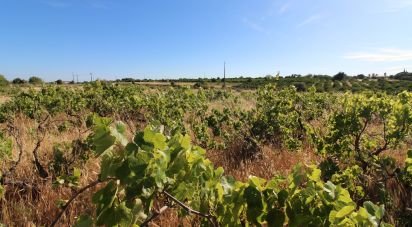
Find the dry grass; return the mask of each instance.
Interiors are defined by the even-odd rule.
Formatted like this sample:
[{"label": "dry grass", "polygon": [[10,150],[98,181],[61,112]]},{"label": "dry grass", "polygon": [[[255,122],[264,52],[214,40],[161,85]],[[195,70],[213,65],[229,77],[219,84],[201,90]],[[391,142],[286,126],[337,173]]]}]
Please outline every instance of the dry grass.
[{"label": "dry grass", "polygon": [[[33,121],[22,117],[18,117],[14,120],[16,128],[20,132],[18,139],[22,139],[23,153],[22,158],[12,175],[8,177],[8,182],[5,187],[6,191],[5,198],[1,201],[0,222],[10,226],[28,226],[47,225],[51,223],[59,211],[57,203],[60,199],[65,200],[71,197],[73,191],[68,188],[53,188],[51,177],[44,179],[39,176],[34,165],[32,152],[37,141],[34,131],[38,127]],[[39,159],[43,166],[47,168],[49,161],[52,160],[53,146],[58,143],[65,142],[70,142],[78,137],[77,128],[63,133],[47,133],[47,134],[39,149]],[[77,215],[84,213],[91,213],[93,207],[90,199],[93,192],[86,192],[79,197],[71,206],[68,211],[66,216],[63,217],[62,223],[73,223]],[[99,166],[97,160],[91,159],[86,164],[83,170],[80,185],[85,185],[89,182],[97,178],[97,173]],[[14,145],[13,154],[13,160],[17,160],[19,150]],[[2,167],[4,173],[8,169],[7,165]]]},{"label": "dry grass", "polygon": [[12,98],[9,96],[0,96],[0,104],[2,104],[10,100]]},{"label": "dry grass", "polygon": [[239,155],[237,150],[220,151],[222,150],[209,151],[207,154],[208,158],[218,167],[223,167],[227,175],[232,175],[235,179],[244,181],[248,179],[248,177],[252,175],[267,179],[271,178],[276,175],[283,175],[285,176],[289,174],[293,167],[299,163],[304,164],[314,164],[321,159],[310,149],[303,151],[296,151],[296,152],[272,148],[268,146],[264,146],[260,156],[253,159],[238,160]]}]

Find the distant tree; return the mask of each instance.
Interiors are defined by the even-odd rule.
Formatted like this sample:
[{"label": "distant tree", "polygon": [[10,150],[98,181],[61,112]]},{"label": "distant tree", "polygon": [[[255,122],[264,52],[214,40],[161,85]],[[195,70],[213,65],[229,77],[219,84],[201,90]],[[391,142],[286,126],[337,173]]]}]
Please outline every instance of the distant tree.
[{"label": "distant tree", "polygon": [[411,80],[412,82],[412,73],[410,73],[405,70],[402,72],[398,73],[392,77],[395,79],[400,80]]},{"label": "distant tree", "polygon": [[29,78],[29,83],[32,84],[41,84],[45,82],[39,77],[33,76]]},{"label": "distant tree", "polygon": [[12,80],[12,83],[15,84],[23,84],[27,83],[27,81],[23,79],[19,78],[16,78]]},{"label": "distant tree", "polygon": [[306,84],[302,82],[297,82],[299,83],[294,83],[293,86],[298,90],[296,91],[302,92],[306,91]]},{"label": "distant tree", "polygon": [[5,78],[5,76],[0,74],[0,86],[5,86],[9,85],[9,81]]},{"label": "distant tree", "polygon": [[340,80],[338,81],[343,80],[348,77],[344,72],[339,72],[339,73],[333,76],[333,80]]},{"label": "distant tree", "polygon": [[132,78],[122,78],[121,81],[124,82],[134,82],[134,79]]},{"label": "distant tree", "polygon": [[363,74],[360,74],[355,77],[358,79],[364,79],[367,77]]},{"label": "distant tree", "polygon": [[203,88],[208,89],[209,87],[207,83],[203,80],[196,82],[193,86],[193,88],[199,89],[197,88]]},{"label": "distant tree", "polygon": [[274,78],[271,74],[267,74],[265,77],[265,80],[270,80]]},{"label": "distant tree", "polygon": [[57,79],[59,80],[56,80],[56,84],[60,85],[64,83],[63,82],[61,79]]}]

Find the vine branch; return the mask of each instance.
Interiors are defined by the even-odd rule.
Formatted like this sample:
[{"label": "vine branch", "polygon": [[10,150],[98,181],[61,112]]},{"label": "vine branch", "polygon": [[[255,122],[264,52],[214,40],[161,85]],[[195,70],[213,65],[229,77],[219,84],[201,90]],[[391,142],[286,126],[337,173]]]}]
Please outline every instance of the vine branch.
[{"label": "vine branch", "polygon": [[148,224],[159,216],[168,209],[169,209],[169,206],[163,206],[163,207],[158,210],[157,210],[146,220],[140,225],[143,227],[148,226]]},{"label": "vine branch", "polygon": [[218,224],[216,222],[215,217],[210,214],[205,214],[195,210],[185,204],[177,199],[173,196],[167,192],[165,191],[162,192],[170,199],[176,203],[180,206],[190,214],[194,214],[204,218],[207,218],[212,225],[214,226],[218,226]]},{"label": "vine branch", "polygon": [[68,201],[63,207],[63,208],[56,218],[55,219],[50,226],[50,227],[54,227],[58,222],[62,216],[66,211],[71,203],[81,194],[86,191],[90,188],[94,187],[99,184],[105,182],[109,180],[113,180],[113,178],[109,178],[103,181],[99,179],[92,182],[75,193]]}]

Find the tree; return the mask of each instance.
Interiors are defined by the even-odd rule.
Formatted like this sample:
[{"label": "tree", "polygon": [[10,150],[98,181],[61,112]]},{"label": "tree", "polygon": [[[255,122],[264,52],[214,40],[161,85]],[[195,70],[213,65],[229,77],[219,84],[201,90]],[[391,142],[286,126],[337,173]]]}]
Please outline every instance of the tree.
[{"label": "tree", "polygon": [[399,80],[412,80],[412,73],[410,73],[405,70],[404,71],[396,74],[393,78]]},{"label": "tree", "polygon": [[19,78],[16,78],[12,80],[12,83],[15,84],[23,84],[27,83],[27,81],[23,79]]},{"label": "tree", "polygon": [[339,72],[339,73],[334,76],[333,75],[333,80],[340,80],[338,81],[343,80],[348,77],[347,76],[344,72]]},{"label": "tree", "polygon": [[294,83],[293,85],[297,90],[298,92],[302,92],[306,91],[306,87],[305,83],[301,82],[296,82],[298,83]]},{"label": "tree", "polygon": [[61,79],[57,79],[59,80],[56,80],[56,84],[60,85],[64,83],[63,82]]},{"label": "tree", "polygon": [[363,74],[360,74],[355,77],[358,79],[364,79],[367,77]]},{"label": "tree", "polygon": [[121,81],[124,82],[133,82],[136,81],[132,78],[122,78]]},{"label": "tree", "polygon": [[0,86],[5,86],[9,85],[9,81],[2,75],[0,73]]},{"label": "tree", "polygon": [[29,83],[32,84],[41,84],[45,82],[40,78],[35,76],[34,76],[33,76],[29,78]]}]

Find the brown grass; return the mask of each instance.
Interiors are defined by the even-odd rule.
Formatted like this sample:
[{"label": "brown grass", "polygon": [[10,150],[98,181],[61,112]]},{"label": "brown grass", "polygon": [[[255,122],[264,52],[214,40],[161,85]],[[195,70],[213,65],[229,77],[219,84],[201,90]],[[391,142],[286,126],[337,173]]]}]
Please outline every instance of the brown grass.
[{"label": "brown grass", "polygon": [[238,158],[237,150],[220,151],[222,150],[209,151],[207,154],[208,158],[214,163],[216,167],[224,167],[226,174],[235,177],[235,179],[244,181],[248,179],[248,177],[252,175],[267,179],[269,179],[276,175],[288,175],[293,167],[299,163],[304,164],[314,164],[321,159],[310,149],[303,151],[296,151],[296,152],[278,149],[267,146],[263,146],[261,155],[253,159],[239,160]]},{"label": "brown grass", "polygon": [[[37,127],[33,120],[22,117],[18,117],[14,119],[16,128],[20,131],[20,137],[23,147],[23,153],[21,161],[12,175],[8,177],[8,182],[5,187],[6,191],[5,198],[1,201],[0,222],[10,226],[33,226],[50,224],[58,213],[57,201],[61,199],[65,200],[71,197],[73,191],[68,188],[53,188],[51,176],[45,179],[40,178],[33,163],[33,156],[32,152],[35,146],[36,140],[34,131]],[[47,134],[39,150],[39,155],[40,161],[45,168],[49,162],[52,158],[52,151],[54,145],[65,141],[70,142],[78,137],[77,128],[63,133],[47,133]],[[69,227],[69,223],[73,223],[77,215],[84,213],[91,213],[93,206],[90,200],[92,192],[86,192],[79,197],[70,207],[66,216],[63,217],[62,222]],[[97,172],[99,168],[98,160],[92,159],[85,164],[82,174],[80,185],[85,185],[89,182],[97,178]],[[18,149],[14,145],[13,154],[13,160],[17,160]],[[2,168],[8,170],[7,165]]]}]

